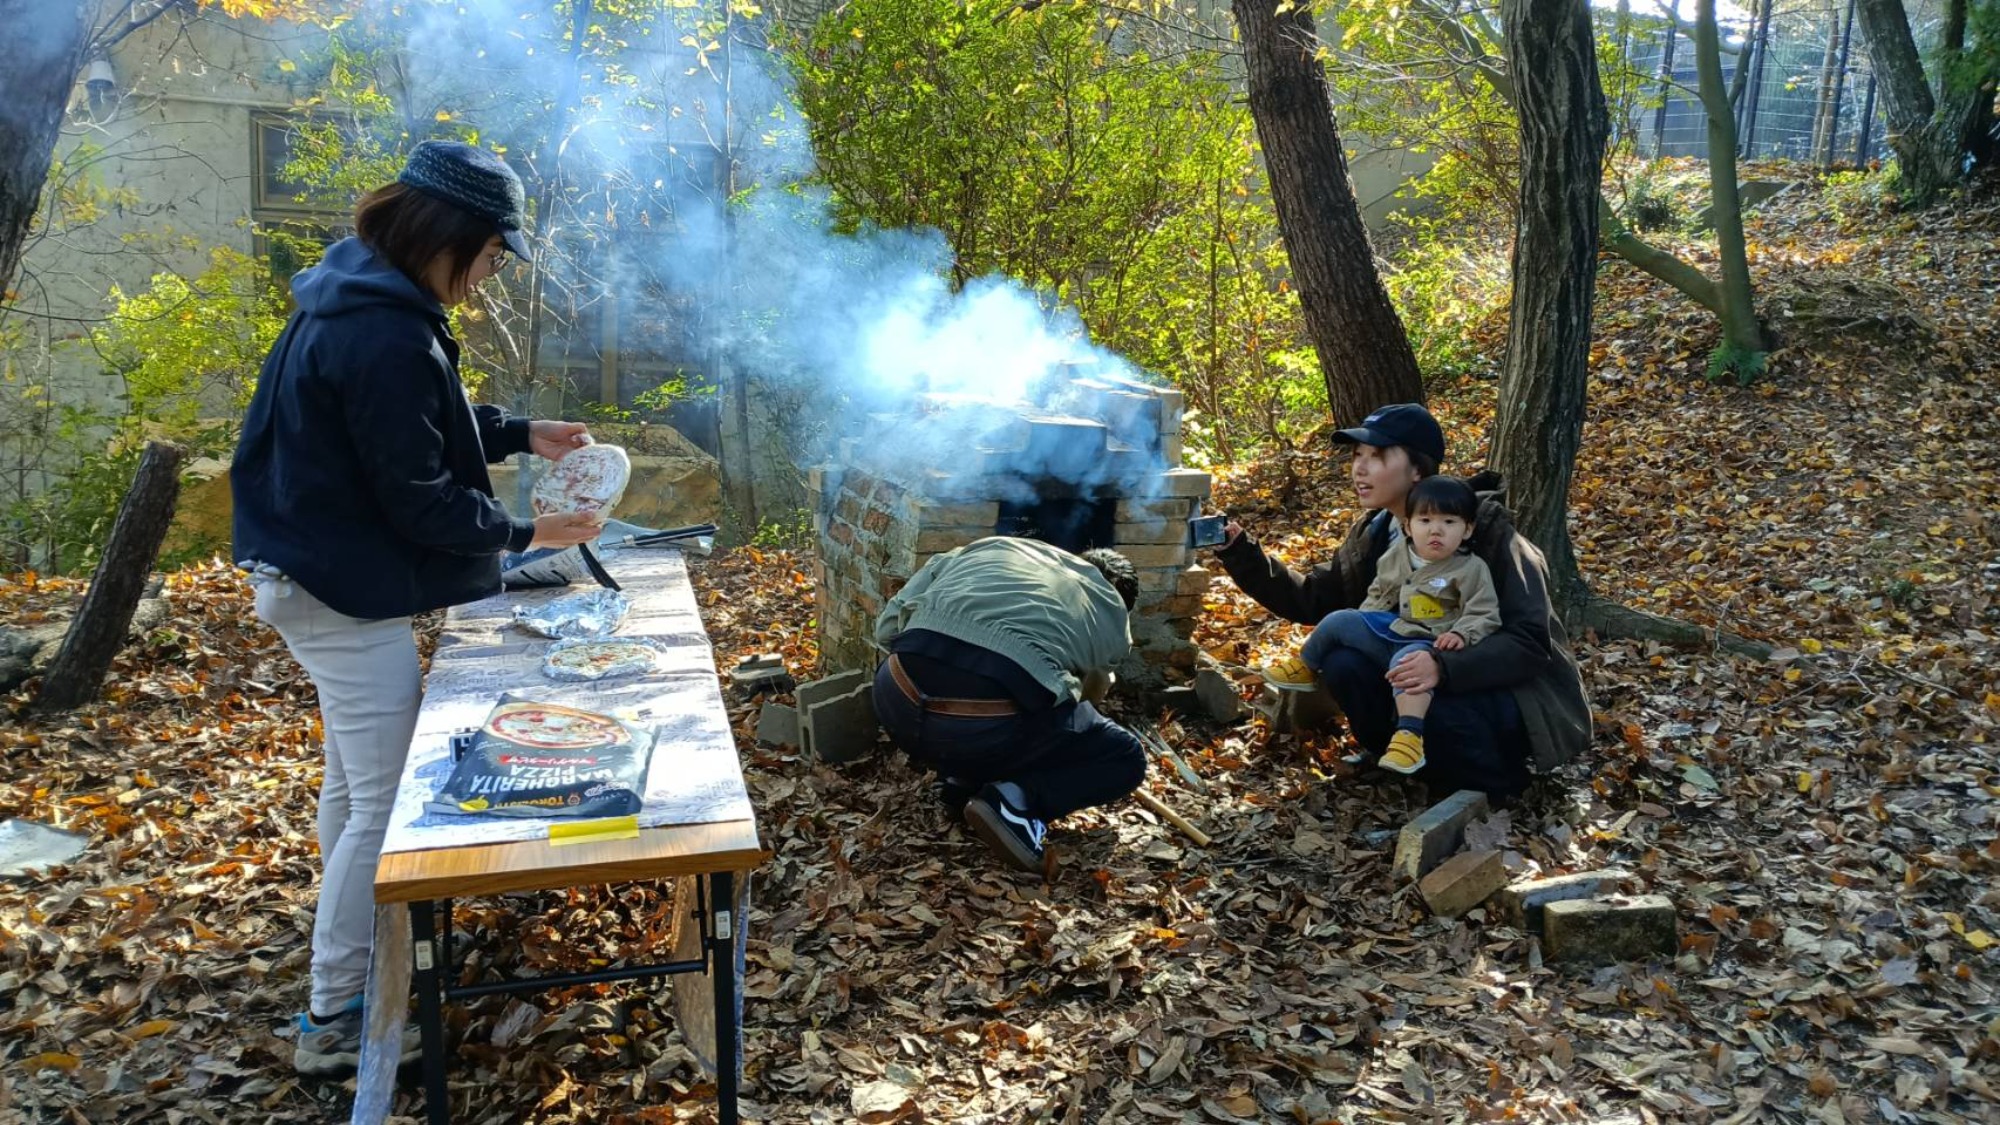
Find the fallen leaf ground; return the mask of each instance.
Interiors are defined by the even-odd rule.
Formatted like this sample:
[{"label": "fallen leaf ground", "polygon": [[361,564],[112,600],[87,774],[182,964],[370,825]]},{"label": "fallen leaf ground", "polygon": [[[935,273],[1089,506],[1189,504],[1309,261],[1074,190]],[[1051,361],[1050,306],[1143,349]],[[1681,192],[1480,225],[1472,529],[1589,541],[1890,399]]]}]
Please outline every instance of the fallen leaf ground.
[{"label": "fallen leaf ground", "polygon": [[[749,945],[748,1095],[758,1120],[993,1122],[1445,1120],[1958,1121],[2000,1118],[2000,843],[1996,843],[2000,544],[2000,254],[2000,204],[1990,195],[1933,216],[1900,217],[1851,192],[1810,187],[1782,195],[1753,220],[1757,265],[1787,344],[1769,381],[1745,390],[1702,382],[1712,327],[1652,281],[1607,264],[1573,534],[1599,593],[1768,642],[1772,661],[1582,638],[1600,730],[1591,756],[1477,830],[1524,873],[1622,868],[1628,889],[1670,895],[1682,915],[1678,957],[1590,970],[1543,965],[1534,940],[1481,915],[1441,922],[1387,872],[1388,834],[1424,802],[1414,784],[1337,766],[1333,739],[1278,737],[1259,719],[1232,729],[1168,722],[1208,793],[1156,769],[1147,784],[1216,838],[1199,849],[1132,803],[1071,818],[1051,838],[1059,857],[1049,882],[1001,872],[933,807],[924,778],[888,756],[836,771],[752,744],[750,703],[731,701],[771,861],[756,879]],[[0,882],[0,1121],[296,1122],[344,1119],[348,1089],[294,1078],[281,1029],[302,1001],[316,862],[311,836],[318,763],[310,693],[230,572],[212,566],[170,576],[174,621],[120,658],[104,702],[58,720],[32,716],[18,695],[0,739],[0,811],[89,833],[86,858],[49,877]],[[609,986],[454,1008],[458,1121],[645,1123],[708,1119],[708,1094],[652,991]],[[667,925],[662,896],[639,887],[460,904],[467,972],[585,965],[642,948]],[[765,650],[812,668],[811,590],[801,555],[741,550],[699,564],[696,577],[720,663]],[[1327,447],[1319,444],[1223,476],[1221,499],[1291,559],[1321,559],[1354,514]],[[1301,638],[1217,583],[1200,641],[1233,665],[1255,665]],[[1492,386],[1476,382],[1439,393],[1459,465],[1478,463]],[[67,614],[76,584],[21,578],[0,586],[0,617]]]}]

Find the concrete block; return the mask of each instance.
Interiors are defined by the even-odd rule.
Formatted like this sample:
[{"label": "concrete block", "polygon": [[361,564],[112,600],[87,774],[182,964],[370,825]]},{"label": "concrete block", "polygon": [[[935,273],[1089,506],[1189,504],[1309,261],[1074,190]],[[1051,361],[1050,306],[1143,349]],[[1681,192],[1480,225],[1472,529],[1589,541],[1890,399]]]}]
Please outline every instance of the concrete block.
[{"label": "concrete block", "polygon": [[778,653],[763,653],[743,660],[736,666],[736,670],[740,672],[758,668],[783,667],[783,656]]},{"label": "concrete block", "polygon": [[935,527],[927,525],[920,530],[915,538],[914,549],[918,554],[937,554],[963,547],[994,534],[991,524],[983,527]]},{"label": "concrete block", "polygon": [[801,723],[798,711],[793,707],[782,703],[766,702],[760,711],[756,727],[756,740],[762,746],[801,746]]},{"label": "concrete block", "polygon": [[1199,565],[1190,565],[1179,572],[1176,581],[1176,593],[1180,595],[1201,597],[1206,594],[1211,581],[1210,571]]},{"label": "concrete block", "polygon": [[872,681],[872,674],[855,669],[799,685],[796,694],[796,704],[801,715],[807,713],[814,704],[823,700],[847,694]]},{"label": "concrete block", "polygon": [[801,728],[804,747],[818,760],[829,763],[849,762],[866,756],[876,745],[878,728],[872,701],[872,685],[865,684],[846,694],[820,700],[803,710]]},{"label": "concrete block", "polygon": [[1541,930],[1543,923],[1543,910],[1549,903],[1591,898],[1616,891],[1626,873],[1615,869],[1572,874],[1518,882],[1502,889],[1496,897],[1495,903],[1501,922],[1518,929]]},{"label": "concrete block", "polygon": [[1435,915],[1446,918],[1454,918],[1474,908],[1507,884],[1507,875],[1501,852],[1489,850],[1462,853],[1447,859],[1420,881],[1418,889]]},{"label": "concrete block", "polygon": [[1122,547],[1126,545],[1185,545],[1188,537],[1188,526],[1185,521],[1135,521],[1117,523],[1114,527],[1115,541]]},{"label": "concrete block", "polygon": [[963,527],[984,527],[989,535],[998,518],[998,502],[984,502],[980,503],[929,504],[919,506],[916,518],[925,525]]},{"label": "concrete block", "polygon": [[1183,568],[1188,560],[1188,550],[1183,541],[1169,545],[1119,545],[1116,549],[1131,561],[1135,568]]},{"label": "concrete block", "polygon": [[740,666],[731,672],[731,682],[743,695],[753,697],[760,694],[781,694],[795,688],[795,681],[781,663],[775,666],[761,665],[746,667]]},{"label": "concrete block", "polygon": [[1248,710],[1233,680],[1214,668],[1200,668],[1195,675],[1194,688],[1204,711],[1218,722],[1235,723],[1244,717]]},{"label": "concrete block", "polygon": [[1184,439],[1180,433],[1162,435],[1160,439],[1160,450],[1162,459],[1169,467],[1180,467],[1185,454]]},{"label": "concrete block", "polygon": [[1476,791],[1462,790],[1433,806],[1405,825],[1399,833],[1394,865],[1396,872],[1406,879],[1419,879],[1456,851],[1462,841],[1465,826],[1472,820],[1489,812],[1485,794]]},{"label": "concrete block", "polygon": [[1543,909],[1543,950],[1550,959],[1594,963],[1647,959],[1674,954],[1678,949],[1677,916],[1672,900],[1663,895],[1646,895],[1624,900],[1572,900],[1549,903]]},{"label": "concrete block", "polygon": [[1202,499],[1210,495],[1212,484],[1211,474],[1193,469],[1175,468],[1160,475],[1153,494],[1157,497],[1169,498]]},{"label": "concrete block", "polygon": [[1120,499],[1115,505],[1115,520],[1120,523],[1164,522],[1185,526],[1185,521],[1195,514],[1192,499],[1181,498],[1144,500]]}]

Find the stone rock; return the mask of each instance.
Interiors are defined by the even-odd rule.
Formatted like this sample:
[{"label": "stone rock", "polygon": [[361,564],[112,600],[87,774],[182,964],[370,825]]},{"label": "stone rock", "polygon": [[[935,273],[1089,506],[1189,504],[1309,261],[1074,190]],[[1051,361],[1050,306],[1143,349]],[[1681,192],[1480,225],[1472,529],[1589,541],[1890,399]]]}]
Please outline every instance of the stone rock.
[{"label": "stone rock", "polygon": [[1517,882],[1501,890],[1494,901],[1501,921],[1517,929],[1538,930],[1542,929],[1544,907],[1553,902],[1591,898],[1615,891],[1626,873],[1614,869],[1579,873]]},{"label": "stone rock", "polygon": [[1419,890],[1434,914],[1444,918],[1454,918],[1474,908],[1507,884],[1507,875],[1501,852],[1489,850],[1462,853],[1447,859],[1419,882]]},{"label": "stone rock", "polygon": [[1543,910],[1543,947],[1548,959],[1592,963],[1635,960],[1672,955],[1678,949],[1677,916],[1672,900],[1663,895],[1647,895],[1623,900],[1571,900],[1548,903]]},{"label": "stone rock", "polygon": [[1473,818],[1487,814],[1489,804],[1484,794],[1476,791],[1462,790],[1433,806],[1405,825],[1399,834],[1393,869],[1405,879],[1416,880],[1428,873],[1457,849],[1462,841],[1465,827]]},{"label": "stone rock", "polygon": [[802,711],[801,731],[804,748],[820,761],[837,764],[862,758],[872,751],[876,743],[879,728],[872,701],[872,685],[864,684],[844,695],[820,699]]},{"label": "stone rock", "polygon": [[797,683],[781,664],[775,667],[759,665],[754,667],[746,668],[740,666],[731,672],[731,680],[735,687],[747,697],[754,697],[761,694],[779,694],[794,690]]},{"label": "stone rock", "polygon": [[1195,674],[1193,688],[1203,709],[1212,718],[1221,723],[1235,723],[1247,714],[1248,709],[1241,697],[1234,681],[1218,669],[1210,667],[1200,667]]},{"label": "stone rock", "polygon": [[801,746],[801,719],[797,709],[789,705],[767,701],[760,710],[756,728],[756,740],[761,746]]}]

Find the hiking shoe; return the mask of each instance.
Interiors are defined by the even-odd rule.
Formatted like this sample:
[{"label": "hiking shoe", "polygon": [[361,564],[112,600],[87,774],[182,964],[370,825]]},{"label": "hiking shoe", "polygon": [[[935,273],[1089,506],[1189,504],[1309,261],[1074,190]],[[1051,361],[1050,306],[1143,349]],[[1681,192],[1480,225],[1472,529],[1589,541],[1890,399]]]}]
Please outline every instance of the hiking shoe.
[{"label": "hiking shoe", "polygon": [[1423,738],[1412,731],[1399,729],[1393,733],[1388,746],[1379,763],[1383,768],[1406,775],[1415,773],[1425,766],[1426,760]]},{"label": "hiking shoe", "polygon": [[[358,1070],[366,1022],[361,997],[356,997],[327,1021],[321,1023],[308,1011],[297,1016],[294,1067],[299,1074],[321,1077],[343,1076]],[[421,1036],[414,1026],[405,1024],[399,1066],[412,1063],[421,1057]]]},{"label": "hiking shoe", "polygon": [[980,788],[979,784],[952,777],[941,777],[933,784],[933,791],[937,799],[953,819],[962,819],[967,804]]},{"label": "hiking shoe", "polygon": [[1281,691],[1315,691],[1318,686],[1317,673],[1298,656],[1290,656],[1261,668],[1261,674],[1272,687]]},{"label": "hiking shoe", "polygon": [[998,855],[1020,870],[1036,873],[1044,871],[1044,851],[1042,842],[1046,832],[1045,824],[1009,802],[996,786],[989,784],[980,789],[966,804],[963,815],[968,826]]}]

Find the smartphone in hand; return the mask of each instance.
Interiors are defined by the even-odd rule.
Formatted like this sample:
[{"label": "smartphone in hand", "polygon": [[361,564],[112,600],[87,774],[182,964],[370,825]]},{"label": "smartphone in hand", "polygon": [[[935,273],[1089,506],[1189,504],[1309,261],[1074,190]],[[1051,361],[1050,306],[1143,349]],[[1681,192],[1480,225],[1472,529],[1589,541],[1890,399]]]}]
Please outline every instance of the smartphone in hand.
[{"label": "smartphone in hand", "polygon": [[1228,517],[1225,513],[1211,516],[1197,516],[1188,521],[1188,545],[1193,548],[1207,548],[1218,547],[1224,544],[1227,538],[1226,529]]}]

